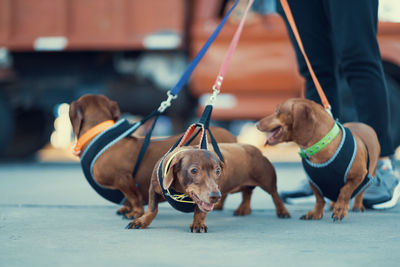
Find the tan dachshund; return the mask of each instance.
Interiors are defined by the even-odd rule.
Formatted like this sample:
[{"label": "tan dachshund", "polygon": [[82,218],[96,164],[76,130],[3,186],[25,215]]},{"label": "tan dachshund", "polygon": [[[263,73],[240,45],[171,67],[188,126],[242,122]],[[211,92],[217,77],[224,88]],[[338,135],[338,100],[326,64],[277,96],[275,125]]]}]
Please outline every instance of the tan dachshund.
[{"label": "tan dachshund", "polygon": [[[277,106],[275,113],[262,119],[258,122],[257,127],[260,131],[269,132],[267,139],[266,144],[273,145],[280,143],[294,141],[304,152],[308,148],[315,146],[319,140],[323,140],[326,136],[330,139],[327,133],[331,133],[335,127],[335,121],[322,106],[312,101],[305,99],[290,99]],[[352,210],[357,211],[364,211],[365,209],[362,203],[365,187],[361,188],[368,173],[373,176],[375,175],[377,162],[380,152],[380,146],[375,131],[370,127],[365,124],[353,122],[342,125],[349,129],[354,137],[353,145],[356,149],[352,159],[352,164],[343,177],[336,177],[342,180],[343,186],[336,191],[337,199],[332,200],[333,211],[332,218],[339,221],[347,215],[349,207],[349,201],[357,188],[361,191],[355,198]],[[347,130],[338,127],[337,134],[328,145],[318,152],[303,160],[303,167],[305,160],[309,165],[322,166],[330,164],[334,159],[339,157],[339,150],[344,142],[342,142],[342,137]],[[325,202],[322,193],[316,184],[310,181],[311,188],[316,197],[316,203],[314,209],[300,218],[305,220],[318,219],[322,219]],[[325,176],[318,178],[327,181]],[[351,133],[347,136],[351,137]]]},{"label": "tan dachshund", "polygon": [[[117,214],[123,214],[128,218],[139,218],[144,212],[143,203],[147,204],[148,196],[148,191],[152,171],[158,159],[168,151],[174,143],[178,140],[179,136],[172,137],[161,140],[157,140],[151,141],[135,178],[132,177],[133,170],[138,157],[139,152],[144,140],[142,137],[128,136],[112,146],[101,155],[93,166],[93,174],[97,183],[107,188],[120,190],[126,198],[126,202],[122,208],[118,210]],[[104,121],[111,120],[117,121],[120,117],[120,110],[116,102],[110,100],[106,97],[101,95],[85,95],[71,103],[69,114],[75,136],[79,138],[83,134],[96,125]],[[223,128],[211,127],[212,132],[218,142],[236,142],[236,137]],[[252,188],[246,188],[244,192],[244,199],[250,203],[250,199]],[[223,201],[220,201],[219,208],[223,207]],[[86,144],[82,149],[81,154],[87,146]],[[245,215],[239,211],[239,215]]]},{"label": "tan dachshund", "polygon": [[[193,223],[189,226],[192,232],[207,232],[208,228],[205,223],[206,214],[211,211],[222,195],[239,191],[246,186],[259,186],[271,195],[276,207],[276,213],[279,218],[289,218],[290,214],[286,209],[277,192],[276,181],[276,174],[274,168],[268,159],[263,156],[259,149],[253,146],[244,144],[234,144],[222,143],[218,144],[224,159],[224,163],[220,161],[214,152],[194,147],[180,147],[165,156],[154,168],[149,191],[149,203],[148,208],[143,216],[132,221],[126,228],[144,228],[148,227],[155,217],[158,210],[158,203],[164,198],[158,177],[159,164],[162,163],[162,172],[165,173],[162,184],[164,190],[171,188],[178,192],[184,193],[195,202]],[[251,208],[243,206],[242,210]]]}]

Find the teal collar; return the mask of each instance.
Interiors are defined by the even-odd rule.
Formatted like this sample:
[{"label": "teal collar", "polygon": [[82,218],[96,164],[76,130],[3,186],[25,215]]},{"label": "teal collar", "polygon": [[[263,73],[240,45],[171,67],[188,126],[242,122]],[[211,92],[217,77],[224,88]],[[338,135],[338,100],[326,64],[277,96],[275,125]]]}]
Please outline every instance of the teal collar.
[{"label": "teal collar", "polygon": [[313,145],[312,146],[305,149],[300,148],[299,155],[303,158],[308,158],[312,156],[320,151],[333,141],[335,138],[340,132],[340,128],[337,124],[336,121],[332,129],[323,138]]}]

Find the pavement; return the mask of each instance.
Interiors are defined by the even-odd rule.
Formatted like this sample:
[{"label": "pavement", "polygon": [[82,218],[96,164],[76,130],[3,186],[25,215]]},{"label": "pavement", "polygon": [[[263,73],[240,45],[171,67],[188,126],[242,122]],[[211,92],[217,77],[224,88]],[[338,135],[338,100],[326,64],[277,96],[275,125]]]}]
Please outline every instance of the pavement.
[{"label": "pavement", "polygon": [[[129,221],[115,214],[118,207],[102,198],[90,187],[77,163],[32,163],[0,164],[0,266],[206,266],[399,266],[400,258],[400,205],[390,210],[377,211],[369,210],[363,213],[350,212],[343,221],[334,223],[327,208],[324,218],[318,221],[303,221],[298,218],[313,207],[313,201],[292,205],[285,205],[293,217],[289,219],[277,219],[271,197],[259,189],[255,189],[252,200],[252,214],[245,217],[233,217],[233,212],[240,202],[241,194],[235,194],[228,196],[224,211],[214,211],[207,215],[206,223],[210,229],[208,233],[191,233],[188,226],[192,221],[192,214],[183,214],[174,210],[165,203],[161,204],[158,215],[148,229],[136,230],[124,229]],[[283,191],[293,188],[305,175],[299,163],[278,163],[274,163],[278,176],[278,188]]]}]

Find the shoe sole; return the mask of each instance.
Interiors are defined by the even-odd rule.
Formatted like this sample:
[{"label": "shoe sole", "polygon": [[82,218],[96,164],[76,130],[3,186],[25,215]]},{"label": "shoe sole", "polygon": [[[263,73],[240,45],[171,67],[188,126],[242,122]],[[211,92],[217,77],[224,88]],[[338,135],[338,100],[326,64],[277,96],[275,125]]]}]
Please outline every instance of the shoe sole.
[{"label": "shoe sole", "polygon": [[393,195],[392,199],[388,201],[383,203],[377,204],[371,206],[372,209],[378,209],[376,210],[382,209],[386,209],[393,208],[397,203],[400,197],[400,181],[395,188],[393,192]]},{"label": "shoe sole", "polygon": [[301,197],[296,198],[292,198],[286,197],[284,202],[288,204],[293,204],[291,205],[300,204],[314,203],[316,198],[315,197],[313,193],[312,195]]}]

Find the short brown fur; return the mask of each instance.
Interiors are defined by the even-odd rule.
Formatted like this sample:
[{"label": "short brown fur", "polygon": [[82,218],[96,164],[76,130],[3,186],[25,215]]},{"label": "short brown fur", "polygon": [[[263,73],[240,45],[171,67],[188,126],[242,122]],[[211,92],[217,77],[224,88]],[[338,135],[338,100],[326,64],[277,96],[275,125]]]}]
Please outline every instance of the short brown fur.
[{"label": "short brown fur", "polygon": [[[118,214],[123,214],[128,218],[138,218],[144,213],[143,204],[148,202],[148,191],[152,171],[157,160],[170,149],[173,144],[178,140],[179,136],[172,137],[161,140],[153,140],[151,141],[135,178],[132,178],[133,170],[141,147],[143,143],[144,138],[140,137],[130,136],[123,139],[111,147],[100,156],[94,165],[93,170],[93,174],[96,182],[105,187],[119,190],[124,194],[126,201],[123,207],[117,211]],[[75,136],[79,137],[92,127],[104,121],[109,120],[117,121],[120,117],[120,110],[117,103],[102,95],[85,95],[71,103],[69,114]],[[217,141],[222,142],[236,142],[236,137],[226,130],[222,128],[212,127],[212,131]],[[245,197],[248,198],[248,192],[244,192]],[[84,146],[81,153],[85,150],[86,146]],[[224,203],[220,203],[221,209]]]},{"label": "short brown fur", "polygon": [[[276,174],[274,168],[268,159],[264,157],[260,151],[254,146],[243,144],[234,144],[223,143],[218,144],[224,159],[224,163],[220,161],[213,152],[193,147],[185,147],[177,148],[174,152],[167,155],[163,163],[164,171],[169,157],[173,157],[169,168],[167,174],[164,178],[163,183],[164,188],[172,188],[179,192],[183,192],[195,200],[196,205],[194,213],[193,222],[190,226],[191,232],[207,232],[208,229],[205,223],[206,214],[211,210],[203,208],[209,206],[217,202],[221,195],[240,191],[243,187],[252,186],[259,186],[271,195],[276,207],[276,213],[279,218],[289,218],[290,214],[286,209],[277,192],[276,181]],[[158,208],[158,202],[163,198],[161,188],[157,177],[158,163],[154,169],[149,190],[149,203],[148,208],[143,216],[132,221],[127,228],[144,228],[148,227],[157,214]],[[250,209],[249,202],[241,205],[239,209],[245,211]],[[197,171],[193,173],[195,167]],[[208,203],[203,206],[202,203]]]},{"label": "short brown fur", "polygon": [[[274,145],[283,142],[288,142],[292,141],[298,144],[303,149],[311,146],[325,136],[332,128],[335,122],[333,118],[324,110],[322,106],[310,100],[299,98],[290,99],[277,106],[275,113],[262,119],[258,122],[257,127],[260,131],[276,133],[269,136],[267,140],[267,144]],[[341,188],[339,196],[337,200],[333,205],[333,211],[332,218],[335,220],[340,220],[347,216],[349,207],[349,203],[352,193],[361,183],[368,171],[374,177],[376,170],[377,162],[380,152],[380,146],[375,131],[369,126],[365,124],[356,122],[342,124],[346,127],[350,129],[354,136],[356,141],[357,151],[354,162],[348,173],[346,180],[346,184]],[[341,132],[329,145],[319,152],[308,159],[314,163],[322,163],[328,161],[338,148],[342,136]],[[312,190],[316,197],[316,203],[313,210],[300,218],[308,220],[315,219],[322,219],[325,202],[323,197],[315,187],[310,183]],[[362,203],[364,192],[362,192],[354,199],[353,211],[364,211],[365,208]],[[367,152],[369,155],[370,165],[367,171]]]}]

